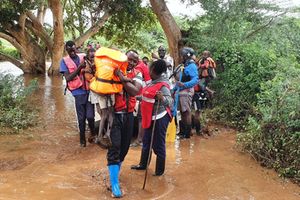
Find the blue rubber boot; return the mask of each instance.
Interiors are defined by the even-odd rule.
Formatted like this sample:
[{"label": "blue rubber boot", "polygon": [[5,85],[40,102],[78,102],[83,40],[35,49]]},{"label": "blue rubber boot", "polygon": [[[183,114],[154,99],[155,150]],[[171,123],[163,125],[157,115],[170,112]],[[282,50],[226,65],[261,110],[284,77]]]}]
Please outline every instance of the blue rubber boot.
[{"label": "blue rubber boot", "polygon": [[119,180],[119,172],[120,168],[118,164],[114,165],[109,165],[108,167],[110,178],[111,188],[113,196],[117,198],[122,197],[122,193],[120,189]]},{"label": "blue rubber boot", "polygon": [[122,162],[119,162],[118,166],[119,164],[119,170],[121,170]]}]

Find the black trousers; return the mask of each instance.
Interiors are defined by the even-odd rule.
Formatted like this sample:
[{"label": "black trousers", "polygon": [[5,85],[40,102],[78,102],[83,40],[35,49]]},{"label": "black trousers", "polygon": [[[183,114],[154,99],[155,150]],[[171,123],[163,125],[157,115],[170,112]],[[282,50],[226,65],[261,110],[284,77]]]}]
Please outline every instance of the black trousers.
[{"label": "black trousers", "polygon": [[91,104],[88,100],[88,94],[84,94],[82,95],[78,95],[74,96],[75,98],[75,104],[77,117],[80,133],[80,143],[86,143],[85,139],[86,121],[87,119],[89,127],[90,128],[92,133],[94,132],[94,115],[95,117],[94,108],[94,104]]},{"label": "black trousers", "polygon": [[110,135],[112,146],[108,149],[107,156],[108,165],[118,164],[118,163],[123,161],[125,158],[128,152],[133,132],[134,121],[134,117],[132,112],[130,113],[115,113],[114,116],[112,127]]},{"label": "black trousers", "polygon": [[[165,143],[167,127],[170,121],[170,117],[169,114],[166,114],[165,116],[157,120],[156,121],[155,129],[154,131],[153,144],[152,148],[153,148],[155,154],[159,157],[165,159],[166,157],[166,147]],[[146,129],[144,129],[143,146],[142,151],[146,153],[149,153],[151,140],[152,130],[154,120],[152,123],[150,127]]]}]

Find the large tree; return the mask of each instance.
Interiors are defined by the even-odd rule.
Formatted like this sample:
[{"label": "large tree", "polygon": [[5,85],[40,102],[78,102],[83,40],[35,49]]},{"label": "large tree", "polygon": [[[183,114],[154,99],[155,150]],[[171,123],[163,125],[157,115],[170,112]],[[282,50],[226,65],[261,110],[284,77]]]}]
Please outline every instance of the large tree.
[{"label": "large tree", "polygon": [[[141,0],[107,0],[101,1],[93,0],[89,1],[79,0],[41,0],[33,2],[30,0],[19,0],[13,1],[7,0],[3,0],[0,6],[0,10],[2,18],[0,18],[0,37],[11,43],[20,53],[23,63],[17,60],[4,54],[0,54],[0,59],[9,60],[16,64],[26,73],[45,73],[45,57],[48,51],[52,60],[52,64],[49,70],[49,74],[57,74],[59,70],[59,62],[63,53],[63,48],[64,34],[66,34],[74,39],[77,45],[82,45],[86,40],[99,32],[99,31],[110,18],[112,22],[107,26],[107,30],[115,30],[110,27],[125,27],[129,25],[131,31],[127,32],[128,36],[135,33],[133,30],[138,30],[137,22],[143,20],[147,15],[143,18],[131,17],[128,13],[136,12],[141,14],[144,10],[141,6]],[[53,27],[47,26],[44,22],[45,11],[49,7],[53,15]],[[65,33],[64,27],[69,32]],[[123,24],[116,24],[120,21]],[[64,14],[66,15],[63,21]]]},{"label": "large tree", "polygon": [[182,38],[181,31],[175,20],[169,10],[166,4],[165,0],[150,0],[153,12],[155,13],[165,33],[168,43],[171,56],[174,58],[175,64],[175,65],[179,64],[179,50],[181,46],[181,40]]}]

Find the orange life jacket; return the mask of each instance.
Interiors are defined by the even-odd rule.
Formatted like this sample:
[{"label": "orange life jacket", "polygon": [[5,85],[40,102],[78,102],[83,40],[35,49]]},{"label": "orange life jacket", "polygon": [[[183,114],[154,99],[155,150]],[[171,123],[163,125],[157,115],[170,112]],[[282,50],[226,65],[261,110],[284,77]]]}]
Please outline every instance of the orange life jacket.
[{"label": "orange life jacket", "polygon": [[201,72],[201,77],[206,78],[204,77],[209,77],[210,75],[209,70],[212,70],[215,74],[216,65],[215,61],[210,57],[208,57],[204,62],[204,64],[200,64]]},{"label": "orange life jacket", "polygon": [[[120,93],[116,93],[115,96],[115,104],[114,109],[115,107],[115,112],[125,111],[126,112],[133,112],[136,104],[136,97],[134,96],[129,96],[129,94],[124,90],[123,89]],[[126,75],[128,76],[126,77],[130,78],[134,78],[138,72],[134,69]]]},{"label": "orange life jacket", "polygon": [[[141,107],[142,123],[142,127],[144,128],[148,128],[151,126],[153,110],[154,105],[155,101],[156,92],[160,90],[162,86],[166,86],[169,90],[170,89],[170,85],[165,82],[159,82],[155,84],[147,86],[144,88],[143,87],[142,98]],[[169,107],[166,107],[166,109],[171,118],[172,118],[171,111]]]},{"label": "orange life jacket", "polygon": [[[86,80],[85,82],[84,73],[82,69],[80,73],[80,74],[74,77],[72,80],[67,82],[67,88],[71,91],[76,89],[81,88],[85,90],[88,90],[88,86],[89,84]],[[68,69],[69,73],[73,73],[77,68],[78,67],[75,62],[74,62],[70,56],[67,56],[63,58],[63,59]],[[81,63],[83,62],[85,54],[76,54],[79,56],[80,62]]]},{"label": "orange life jacket", "polygon": [[90,89],[95,92],[101,94],[112,94],[121,92],[123,88],[123,86],[118,77],[114,75],[114,70],[117,68],[121,70],[125,75],[128,64],[127,60],[127,56],[121,52],[120,51],[104,47],[100,47],[95,53],[95,57],[94,60],[96,68],[95,76],[90,82]]}]

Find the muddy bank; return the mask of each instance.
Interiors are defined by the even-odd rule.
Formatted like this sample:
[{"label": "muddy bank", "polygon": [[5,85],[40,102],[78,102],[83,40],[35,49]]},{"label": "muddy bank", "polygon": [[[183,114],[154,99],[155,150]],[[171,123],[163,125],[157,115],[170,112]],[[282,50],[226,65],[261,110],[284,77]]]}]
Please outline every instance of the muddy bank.
[{"label": "muddy bank", "polygon": [[[42,114],[40,126],[30,130],[24,135],[0,136],[0,199],[111,199],[110,193],[107,189],[109,183],[106,165],[106,151],[95,145],[89,145],[85,148],[80,148],[79,145],[73,101],[73,97],[69,94],[64,96],[61,78],[50,79],[39,77],[40,88],[31,101],[39,107]],[[238,152],[235,148],[235,130],[218,127],[219,132],[207,140],[194,135],[190,140],[177,141],[167,145],[167,153],[166,174],[161,177],[152,177],[151,175],[154,171],[154,162],[151,162],[146,190],[142,190],[144,171],[130,171],[130,165],[139,163],[140,148],[131,148],[125,161],[122,166],[120,181],[125,195],[123,199],[202,199],[219,200],[223,199],[256,200],[292,200],[300,199],[300,188],[288,181],[282,179],[272,170],[268,170],[259,166],[250,156]]]}]

